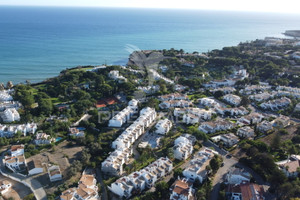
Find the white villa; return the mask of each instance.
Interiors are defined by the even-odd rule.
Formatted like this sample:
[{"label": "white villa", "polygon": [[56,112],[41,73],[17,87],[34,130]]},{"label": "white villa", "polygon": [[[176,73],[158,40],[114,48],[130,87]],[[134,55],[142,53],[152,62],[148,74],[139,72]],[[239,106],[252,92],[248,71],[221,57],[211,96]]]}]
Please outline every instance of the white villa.
[{"label": "white villa", "polygon": [[300,168],[300,156],[298,155],[290,155],[292,156],[288,159],[283,161],[280,161],[276,163],[279,167],[279,169],[281,169],[287,177],[297,177],[299,173],[298,169]]},{"label": "white villa", "polygon": [[116,80],[120,83],[124,82],[128,81],[127,80],[124,76],[120,75],[118,70],[114,70],[110,71],[108,75],[111,79]]},{"label": "white villa", "polygon": [[4,160],[6,167],[7,167],[13,171],[17,171],[22,169],[26,167],[26,161],[24,155],[18,155],[14,156],[9,156],[4,159]]},{"label": "white villa", "polygon": [[251,94],[256,94],[260,92],[264,92],[265,91],[271,89],[271,86],[267,85],[248,85],[250,86],[246,86],[245,89],[240,90],[241,93],[244,94],[248,95]]},{"label": "white villa", "polygon": [[223,96],[223,99],[228,103],[234,106],[238,106],[240,104],[241,100],[241,98],[239,96],[231,94],[226,94],[228,95]]},{"label": "white villa", "polygon": [[9,191],[9,190],[12,186],[12,185],[9,181],[5,180],[1,180],[0,183],[0,194],[3,195],[7,192]]},{"label": "white villa", "polygon": [[45,133],[38,133],[37,132],[36,137],[34,141],[34,144],[38,145],[51,144],[51,143],[56,141],[55,140],[54,138],[51,138],[51,136]]},{"label": "white villa", "polygon": [[133,115],[138,112],[138,101],[134,99],[130,101],[129,100],[128,106],[121,111],[117,114],[111,119],[110,118],[108,127],[120,127],[124,124],[130,120]]},{"label": "white villa", "polygon": [[71,127],[69,130],[70,133],[69,134],[70,136],[77,137],[84,137],[85,135],[84,131],[76,127]]},{"label": "white villa", "polygon": [[108,187],[110,191],[122,198],[122,197],[127,198],[131,197],[133,192],[136,191],[142,191],[155,185],[156,182],[161,178],[167,175],[172,172],[173,168],[173,163],[167,158],[162,157],[157,160],[141,170],[133,173],[127,176],[119,178],[118,180],[113,183],[112,183],[110,187]]},{"label": "white villa", "polygon": [[60,169],[60,167],[58,165],[54,165],[48,168],[48,173],[50,181],[53,182],[62,180],[62,175]]},{"label": "white villa", "polygon": [[175,181],[175,182],[170,189],[171,191],[170,200],[193,200],[195,199],[194,196],[195,191],[194,190],[192,187],[192,184],[190,183],[185,179],[179,179]]},{"label": "white villa", "polygon": [[247,126],[246,126],[239,128],[237,131],[237,135],[243,138],[247,138],[254,137],[255,133],[254,135],[254,131],[251,127]]},{"label": "white villa", "polygon": [[192,154],[193,150],[193,148],[192,141],[191,141],[187,138],[183,136],[181,136],[177,138],[174,143],[176,145],[173,147],[174,151],[174,157],[179,160],[185,160]]},{"label": "white villa", "polygon": [[159,121],[158,122],[155,126],[156,130],[155,132],[158,134],[164,135],[169,132],[172,126],[172,122],[168,119],[167,118]]}]

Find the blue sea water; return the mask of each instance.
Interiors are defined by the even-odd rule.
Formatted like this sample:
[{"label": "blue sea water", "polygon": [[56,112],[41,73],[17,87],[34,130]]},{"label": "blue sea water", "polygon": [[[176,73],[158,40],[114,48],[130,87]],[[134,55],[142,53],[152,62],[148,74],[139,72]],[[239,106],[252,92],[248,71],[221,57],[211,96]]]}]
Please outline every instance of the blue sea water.
[{"label": "blue sea water", "polygon": [[280,36],[285,30],[294,29],[300,29],[300,15],[231,12],[213,11],[189,10],[150,9],[90,8],[42,7],[8,7],[2,6],[0,10],[0,82],[11,80],[15,83],[26,81],[37,82],[56,75],[64,69],[81,65],[120,64],[126,64],[129,53],[127,45],[133,45],[140,49],[158,49],[181,48],[189,52],[197,51],[201,52],[236,45],[240,42],[264,38],[266,36]]}]

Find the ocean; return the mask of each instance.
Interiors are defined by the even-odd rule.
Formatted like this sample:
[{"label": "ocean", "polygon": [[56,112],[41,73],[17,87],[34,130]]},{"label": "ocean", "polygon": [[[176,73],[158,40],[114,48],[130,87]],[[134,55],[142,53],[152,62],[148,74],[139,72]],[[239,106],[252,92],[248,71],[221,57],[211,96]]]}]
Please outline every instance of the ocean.
[{"label": "ocean", "polygon": [[17,7],[1,6],[0,11],[0,82],[6,82],[12,80],[15,84],[28,80],[32,82],[38,82],[50,77],[58,75],[61,70],[82,65],[121,64],[125,64],[132,50],[143,49],[168,49],[172,48],[183,49],[188,52],[205,52],[215,49],[220,49],[225,46],[234,46],[241,42],[262,39],[267,36],[283,37],[282,33],[286,30],[300,29],[300,15],[243,12],[188,10],[109,8],[42,7]]}]

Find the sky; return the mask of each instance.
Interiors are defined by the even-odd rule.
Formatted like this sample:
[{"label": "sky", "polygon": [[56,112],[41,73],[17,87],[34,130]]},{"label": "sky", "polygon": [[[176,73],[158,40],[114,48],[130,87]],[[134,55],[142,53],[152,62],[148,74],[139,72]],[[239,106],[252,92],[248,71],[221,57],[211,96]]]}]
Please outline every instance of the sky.
[{"label": "sky", "polygon": [[123,7],[146,8],[157,8],[192,9],[211,10],[244,11],[271,12],[289,13],[293,13],[300,14],[300,1],[298,0],[233,0],[0,0],[0,5],[25,6],[68,6],[91,7]]}]

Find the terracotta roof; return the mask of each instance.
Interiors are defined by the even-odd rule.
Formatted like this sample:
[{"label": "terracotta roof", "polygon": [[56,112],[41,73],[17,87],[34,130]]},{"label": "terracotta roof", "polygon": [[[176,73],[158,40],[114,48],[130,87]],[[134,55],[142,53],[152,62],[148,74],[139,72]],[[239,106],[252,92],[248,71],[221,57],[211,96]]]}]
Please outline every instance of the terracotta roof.
[{"label": "terracotta roof", "polygon": [[284,167],[288,167],[288,172],[292,173],[297,171],[297,168],[300,167],[300,161],[290,161],[292,162],[288,162],[282,165]]},{"label": "terracotta roof", "polygon": [[11,151],[16,151],[20,149],[24,149],[24,145],[14,145],[12,146],[11,147]]}]

